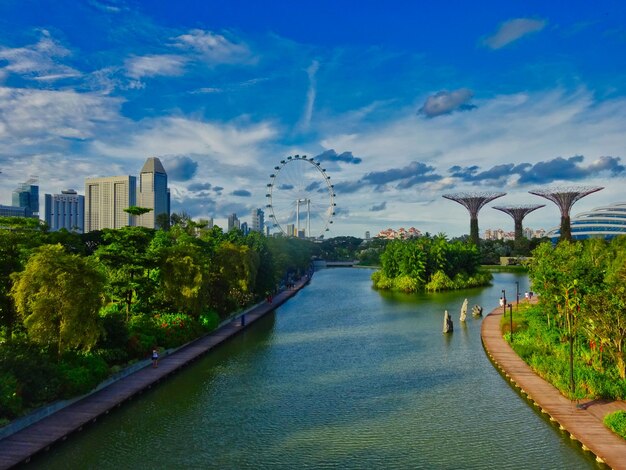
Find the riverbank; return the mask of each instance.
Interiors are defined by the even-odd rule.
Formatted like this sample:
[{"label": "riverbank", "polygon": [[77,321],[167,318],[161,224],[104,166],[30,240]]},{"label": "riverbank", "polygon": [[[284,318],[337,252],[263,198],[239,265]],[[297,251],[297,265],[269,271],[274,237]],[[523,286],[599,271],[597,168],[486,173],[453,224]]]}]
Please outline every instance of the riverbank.
[{"label": "riverbank", "polygon": [[21,463],[28,462],[33,455],[48,449],[56,442],[67,439],[68,435],[76,431],[81,431],[85,425],[95,421],[101,416],[109,413],[113,408],[121,406],[125,402],[169,376],[206,353],[229,338],[239,333],[257,320],[278,307],[292,297],[307,284],[309,279],[305,276],[290,289],[286,289],[274,296],[271,303],[266,302],[234,318],[211,333],[188,344],[160,360],[158,368],[144,367],[44,418],[0,440],[0,469],[6,469]]},{"label": "riverbank", "polygon": [[483,321],[481,328],[481,336],[484,348],[493,363],[514,387],[545,414],[563,431],[568,433],[571,439],[580,442],[583,450],[593,452],[598,462],[604,463],[614,469],[626,469],[626,441],[604,426],[603,419],[606,414],[619,410],[626,410],[626,402],[619,401],[591,400],[575,403],[563,397],[557,389],[534,373],[526,363],[518,356],[504,339],[500,327],[500,319],[503,314],[501,308],[495,308]]}]

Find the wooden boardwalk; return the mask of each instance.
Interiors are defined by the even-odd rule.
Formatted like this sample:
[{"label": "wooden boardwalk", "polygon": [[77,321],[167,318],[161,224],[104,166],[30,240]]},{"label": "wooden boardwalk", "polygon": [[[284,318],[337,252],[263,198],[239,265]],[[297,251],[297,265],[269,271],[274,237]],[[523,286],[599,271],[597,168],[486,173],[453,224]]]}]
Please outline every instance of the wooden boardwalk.
[{"label": "wooden boardwalk", "polygon": [[553,421],[569,434],[571,439],[580,441],[583,450],[593,452],[598,462],[602,462],[616,470],[626,469],[626,441],[604,426],[602,420],[607,413],[619,410],[626,410],[626,402],[620,401],[597,400],[581,401],[578,405],[566,398],[553,386],[533,372],[530,368],[513,350],[503,337],[500,328],[500,320],[503,314],[501,308],[496,308],[483,320],[481,332],[484,348],[493,362],[513,385]]},{"label": "wooden boardwalk", "polygon": [[264,303],[245,313],[245,321],[239,316],[213,332],[191,343],[171,354],[159,360],[158,368],[146,367],[137,371],[27,427],[0,440],[0,469],[5,469],[29,461],[34,454],[47,449],[56,442],[66,439],[72,432],[82,430],[83,426],[95,421],[101,416],[141,392],[178,370],[229,338],[238,333],[255,321],[282,304],[300,290],[309,280],[305,277],[292,288],[281,292],[272,299],[272,303]]}]

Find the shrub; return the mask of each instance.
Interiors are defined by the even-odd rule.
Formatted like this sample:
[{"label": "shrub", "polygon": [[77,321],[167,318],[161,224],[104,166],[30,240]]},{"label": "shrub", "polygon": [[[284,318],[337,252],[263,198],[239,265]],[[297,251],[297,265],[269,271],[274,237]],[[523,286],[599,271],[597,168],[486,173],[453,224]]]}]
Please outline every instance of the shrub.
[{"label": "shrub", "polygon": [[437,271],[432,276],[430,280],[426,285],[426,290],[432,292],[438,292],[438,291],[454,289],[456,284],[451,280],[449,276],[442,271]]},{"label": "shrub", "polygon": [[102,358],[90,353],[83,353],[71,352],[65,354],[62,359],[59,366],[61,377],[61,381],[62,397],[67,398],[86,393],[94,388],[108,376],[109,372],[108,366]]},{"label": "shrub", "polygon": [[157,337],[153,335],[149,335],[141,333],[137,333],[129,337],[128,348],[129,353],[132,357],[142,359],[147,357],[152,349],[156,346],[158,342]]},{"label": "shrub", "polygon": [[417,280],[407,275],[403,275],[396,277],[393,281],[393,290],[399,291],[407,293],[413,293],[418,290],[419,284]]},{"label": "shrub", "polygon": [[607,414],[604,418],[604,423],[607,427],[620,436],[626,440],[626,411],[620,410],[615,412]]},{"label": "shrub", "polygon": [[208,310],[210,311],[203,312],[200,317],[199,321],[202,327],[206,331],[211,331],[215,329],[219,324],[220,320],[219,316],[216,311]]},{"label": "shrub", "polygon": [[53,361],[47,350],[25,340],[15,340],[0,345],[0,370],[11,374],[18,380],[18,394],[21,398],[24,407],[34,407],[46,402],[52,401],[58,397],[60,383],[58,366]]},{"label": "shrub", "polygon": [[387,278],[382,271],[377,271],[372,274],[372,278],[373,282],[375,288],[380,289],[390,289],[393,287],[393,283],[392,279]]},{"label": "shrub", "polygon": [[124,315],[116,310],[109,307],[110,308],[101,310],[102,325],[104,329],[104,333],[101,337],[97,345],[98,347],[107,349],[120,348],[125,348],[128,342],[129,334],[125,321]]},{"label": "shrub", "polygon": [[0,373],[0,418],[14,418],[22,411],[22,399],[18,392],[18,381],[16,377],[9,372]]},{"label": "shrub", "polygon": [[200,335],[202,331],[202,326],[190,316],[186,314],[177,313],[175,314],[164,313],[155,315],[154,320],[160,331],[160,340],[159,345],[167,348],[176,347],[186,343],[194,339]]}]

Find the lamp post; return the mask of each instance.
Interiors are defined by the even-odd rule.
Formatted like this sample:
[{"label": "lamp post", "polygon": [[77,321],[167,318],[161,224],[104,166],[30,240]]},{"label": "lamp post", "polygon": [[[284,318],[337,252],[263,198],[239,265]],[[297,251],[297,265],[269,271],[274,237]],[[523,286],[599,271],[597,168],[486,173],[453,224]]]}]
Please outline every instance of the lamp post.
[{"label": "lamp post", "polygon": [[508,304],[510,316],[510,339],[511,345],[513,342],[513,329],[512,310],[512,304]]}]

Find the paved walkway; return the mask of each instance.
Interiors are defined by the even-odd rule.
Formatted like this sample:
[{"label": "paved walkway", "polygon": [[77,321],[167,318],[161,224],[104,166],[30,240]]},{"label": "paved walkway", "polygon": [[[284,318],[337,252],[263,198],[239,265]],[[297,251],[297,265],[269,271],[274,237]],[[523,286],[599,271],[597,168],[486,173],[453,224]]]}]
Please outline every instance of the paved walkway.
[{"label": "paved walkway", "polygon": [[496,308],[483,320],[481,334],[485,350],[494,363],[505,375],[507,379],[533,402],[541,411],[549,416],[551,421],[556,421],[562,429],[570,434],[570,438],[580,441],[583,449],[591,452],[596,456],[596,460],[604,463],[616,470],[626,469],[626,441],[605,427],[602,420],[607,413],[619,410],[626,410],[626,402],[602,400],[581,401],[579,405],[562,396],[557,389],[533,372],[527,364],[518,356],[504,339],[500,330],[500,320],[503,314],[501,308]]},{"label": "paved walkway", "polygon": [[95,422],[99,416],[106,414],[112,409],[147,389],[167,376],[175,372],[208,351],[239,332],[258,319],[276,308],[290,298],[305,285],[308,279],[304,278],[291,289],[284,290],[273,298],[271,303],[264,303],[245,313],[245,321],[239,316],[208,335],[193,342],[160,360],[158,368],[145,367],[25,428],[0,440],[0,469],[5,469],[27,461],[35,454],[49,447],[56,442],[67,438],[70,433],[82,430],[83,426],[91,422]]}]

